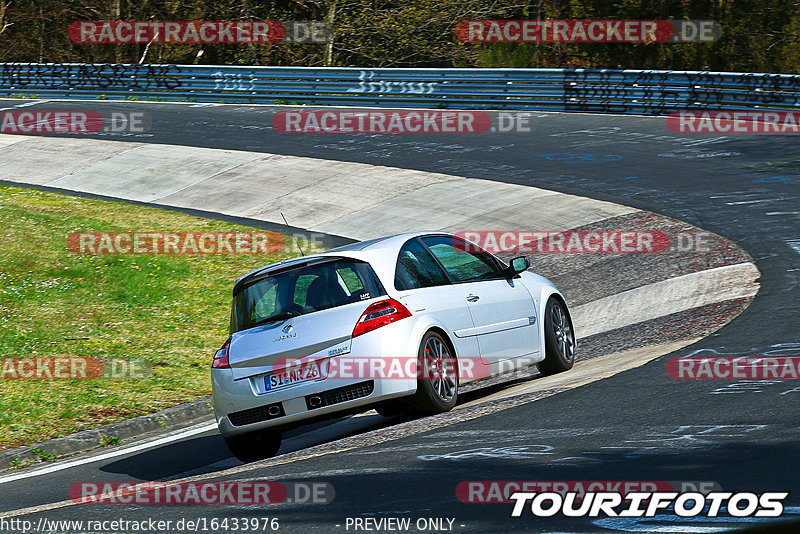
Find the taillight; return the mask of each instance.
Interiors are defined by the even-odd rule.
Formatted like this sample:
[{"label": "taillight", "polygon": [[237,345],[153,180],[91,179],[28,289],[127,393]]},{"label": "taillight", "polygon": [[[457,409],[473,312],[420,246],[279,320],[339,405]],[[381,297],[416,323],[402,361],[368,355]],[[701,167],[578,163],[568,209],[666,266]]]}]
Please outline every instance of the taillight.
[{"label": "taillight", "polygon": [[393,299],[387,299],[371,304],[364,312],[359,319],[353,331],[352,337],[356,337],[360,335],[397,321],[411,316],[409,310],[399,302]]},{"label": "taillight", "polygon": [[214,356],[212,364],[212,368],[218,368],[222,369],[226,368],[230,368],[229,359],[229,350],[231,339],[229,338],[216,352]]}]

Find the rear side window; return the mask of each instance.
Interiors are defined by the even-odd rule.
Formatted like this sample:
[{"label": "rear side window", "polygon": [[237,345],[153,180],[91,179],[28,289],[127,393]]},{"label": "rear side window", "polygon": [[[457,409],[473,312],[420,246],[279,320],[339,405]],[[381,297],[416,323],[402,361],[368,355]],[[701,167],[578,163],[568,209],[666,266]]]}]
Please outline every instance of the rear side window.
[{"label": "rear side window", "polygon": [[369,264],[353,260],[337,260],[298,267],[259,279],[238,290],[234,296],[231,316],[230,333],[236,332],[269,322],[283,320],[293,317],[386,295],[385,290]]},{"label": "rear side window", "polygon": [[405,243],[398,255],[395,274],[395,289],[403,290],[447,284],[449,283],[447,277],[439,265],[424,246],[415,238]]}]

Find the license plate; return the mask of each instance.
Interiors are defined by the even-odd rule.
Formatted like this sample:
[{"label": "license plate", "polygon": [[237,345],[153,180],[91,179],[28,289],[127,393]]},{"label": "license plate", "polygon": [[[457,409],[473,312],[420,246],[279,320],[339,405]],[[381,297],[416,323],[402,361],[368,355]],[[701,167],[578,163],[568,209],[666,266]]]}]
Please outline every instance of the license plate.
[{"label": "license plate", "polygon": [[269,391],[308,381],[319,379],[321,375],[319,367],[314,361],[301,366],[288,368],[280,372],[265,376],[265,390]]}]

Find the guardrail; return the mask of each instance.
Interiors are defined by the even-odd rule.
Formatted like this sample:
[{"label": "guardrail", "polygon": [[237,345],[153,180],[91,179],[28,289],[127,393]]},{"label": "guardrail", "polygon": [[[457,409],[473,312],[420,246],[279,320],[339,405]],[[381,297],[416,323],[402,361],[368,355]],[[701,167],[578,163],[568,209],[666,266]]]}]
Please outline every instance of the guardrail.
[{"label": "guardrail", "polygon": [[688,71],[555,69],[490,69],[330,68],[235,66],[0,63],[0,96],[30,96],[44,98],[159,100],[209,102],[324,105],[344,105],[470,109],[499,109],[658,114],[687,109],[800,109],[800,75],[731,73]]}]

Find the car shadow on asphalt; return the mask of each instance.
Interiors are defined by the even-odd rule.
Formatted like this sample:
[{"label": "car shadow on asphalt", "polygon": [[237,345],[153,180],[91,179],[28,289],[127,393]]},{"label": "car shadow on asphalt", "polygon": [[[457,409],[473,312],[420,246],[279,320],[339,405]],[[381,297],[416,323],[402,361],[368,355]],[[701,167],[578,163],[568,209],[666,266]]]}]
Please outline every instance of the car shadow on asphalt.
[{"label": "car shadow on asphalt", "polygon": [[[220,434],[211,431],[206,434],[182,440],[127,456],[104,465],[99,469],[104,472],[124,474],[143,481],[165,480],[213,472],[243,464],[232,456]],[[373,412],[373,414],[363,414],[357,417],[340,417],[317,422],[285,432],[280,454],[285,454],[390,425],[399,418],[384,418]]]},{"label": "car shadow on asphalt", "polygon": [[[186,439],[119,459],[103,466],[100,470],[104,472],[125,474],[143,481],[154,481],[213,472],[242,464],[233,458],[219,433],[210,433]],[[286,432],[280,454],[292,452],[414,419],[414,416],[397,416],[384,418],[376,414],[370,415],[366,413],[356,417],[338,417],[314,423]],[[507,380],[487,382],[460,394],[458,404],[471,402],[539,377],[527,370],[524,374],[511,376]]]}]

